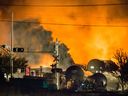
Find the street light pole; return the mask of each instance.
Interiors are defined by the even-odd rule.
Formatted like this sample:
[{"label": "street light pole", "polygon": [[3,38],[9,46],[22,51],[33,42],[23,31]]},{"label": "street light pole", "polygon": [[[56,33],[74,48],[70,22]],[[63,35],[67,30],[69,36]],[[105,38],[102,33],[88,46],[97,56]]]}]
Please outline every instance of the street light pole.
[{"label": "street light pole", "polygon": [[12,57],[13,53],[13,26],[14,28],[13,23],[13,13],[12,11],[11,22],[11,51],[10,49],[11,56],[10,54],[11,57],[10,58],[11,70],[11,77],[13,77],[13,55]]}]

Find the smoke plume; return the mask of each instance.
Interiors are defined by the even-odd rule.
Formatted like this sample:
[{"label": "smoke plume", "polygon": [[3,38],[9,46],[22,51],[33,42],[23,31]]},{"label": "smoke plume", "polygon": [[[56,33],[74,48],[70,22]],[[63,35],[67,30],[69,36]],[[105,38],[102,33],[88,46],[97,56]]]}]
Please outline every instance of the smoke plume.
[{"label": "smoke plume", "polygon": [[[25,54],[26,58],[28,58],[30,62],[28,63],[34,64],[33,67],[41,66],[50,67],[50,65],[54,63],[53,53],[54,53],[55,49],[54,50],[55,42],[53,40],[52,36],[52,32],[46,30],[41,26],[39,21],[37,20],[25,20],[23,21],[15,22],[14,25],[14,35],[13,42],[15,47],[23,47],[27,53]],[[69,50],[65,44],[61,43],[59,48],[60,58],[60,67],[62,68],[66,68],[74,64],[74,62],[69,53],[68,54],[68,50]],[[19,56],[21,54],[20,52]]]},{"label": "smoke plume", "polygon": [[[27,5],[26,6],[22,6],[1,6],[0,9],[2,13],[1,14],[5,13],[6,14],[7,14],[7,10],[10,10],[14,12],[14,19],[17,20],[26,20],[29,18],[36,18],[42,23],[41,26],[43,26],[45,30],[50,30],[52,33],[53,41],[57,38],[62,42],[68,46],[69,50],[69,51],[75,62],[75,63],[86,64],[90,59],[94,58],[111,59],[112,56],[113,58],[113,53],[116,49],[121,48],[122,48],[127,51],[128,45],[127,46],[128,38],[127,40],[128,32],[127,34],[128,28],[126,27],[128,19],[128,15],[127,8],[128,10],[128,5],[115,5],[99,6],[95,6],[73,7],[43,7],[40,5],[86,5],[107,4],[112,4],[127,3],[127,0],[74,0],[44,0],[22,0],[17,1],[15,0],[11,1],[7,0],[3,0],[2,2],[8,1],[5,3],[16,5]],[[61,25],[43,24],[45,23],[52,23],[59,24],[57,23],[64,24],[69,24],[68,26],[66,25]],[[89,25],[87,26],[74,26],[71,24],[84,25]],[[37,38],[32,37],[35,39],[31,42],[35,42],[38,41]],[[29,31],[27,34],[30,38],[29,34],[30,34]],[[36,34],[34,30],[35,35],[39,33],[40,34],[38,31]],[[6,16],[10,16],[9,13],[8,15],[4,15]],[[22,44],[22,41],[18,42]],[[93,25],[98,25],[96,26],[91,26]],[[35,44],[40,45],[40,43]],[[112,25],[117,25],[115,26],[111,26]],[[24,39],[28,39],[29,38],[24,38]],[[39,47],[36,49],[40,48],[42,47]],[[32,6],[27,6],[28,5],[30,5]],[[39,41],[41,40],[40,38]],[[34,46],[36,45],[31,45]]]}]

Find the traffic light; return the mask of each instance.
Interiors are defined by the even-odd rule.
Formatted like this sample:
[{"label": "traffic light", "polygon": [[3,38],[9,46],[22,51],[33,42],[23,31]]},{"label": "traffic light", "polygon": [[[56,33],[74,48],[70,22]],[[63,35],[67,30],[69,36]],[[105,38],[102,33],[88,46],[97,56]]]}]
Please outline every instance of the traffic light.
[{"label": "traffic light", "polygon": [[13,52],[24,52],[24,48],[13,48]]}]

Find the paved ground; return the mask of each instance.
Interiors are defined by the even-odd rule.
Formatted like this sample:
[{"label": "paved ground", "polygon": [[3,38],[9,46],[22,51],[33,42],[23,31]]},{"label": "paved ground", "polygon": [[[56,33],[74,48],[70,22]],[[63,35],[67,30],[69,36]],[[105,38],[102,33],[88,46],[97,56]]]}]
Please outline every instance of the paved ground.
[{"label": "paved ground", "polygon": [[61,91],[49,90],[50,91],[46,90],[41,89],[37,90],[33,89],[35,90],[31,89],[28,90],[24,89],[20,90],[12,87],[8,88],[4,88],[0,89],[0,96],[128,96],[128,92],[74,92],[65,90]]},{"label": "paved ground", "polygon": [[14,80],[15,81],[11,82],[7,83],[8,82],[2,81],[0,83],[0,96],[128,96],[128,92],[108,92],[101,90],[100,90],[96,92],[86,91],[80,92],[76,92],[69,90],[59,90],[61,91],[54,90],[52,90],[56,88],[52,85],[51,87],[50,85],[50,88],[46,90],[47,89],[42,88],[42,80],[38,80],[38,82],[34,80],[35,81],[29,80],[25,80],[23,83],[23,80],[18,80],[18,82]]}]

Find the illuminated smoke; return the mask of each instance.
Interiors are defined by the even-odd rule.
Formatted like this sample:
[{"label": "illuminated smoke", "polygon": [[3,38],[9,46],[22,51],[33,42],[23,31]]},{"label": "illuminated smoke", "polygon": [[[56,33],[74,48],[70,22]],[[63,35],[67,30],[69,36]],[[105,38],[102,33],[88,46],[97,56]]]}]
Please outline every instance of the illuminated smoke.
[{"label": "illuminated smoke", "polygon": [[0,22],[0,44],[9,44],[10,43],[8,38],[10,38],[9,34],[8,34],[10,30],[9,29],[8,23],[4,22]]},{"label": "illuminated smoke", "polygon": [[11,11],[9,6],[3,6],[1,5],[8,4],[13,4],[14,2],[14,0],[0,0],[0,17],[4,19],[7,18],[8,18],[8,16]]},{"label": "illuminated smoke", "polygon": [[[118,5],[114,6],[98,6],[78,7],[38,7],[40,6],[36,7],[29,6],[25,7],[21,6],[14,6],[9,9],[14,11],[14,19],[17,20],[23,20],[29,18],[38,18],[41,23],[45,23],[43,22],[50,23],[55,23],[74,24],[78,24],[83,25],[81,24],[90,25],[119,25],[115,27],[109,26],[74,26],[54,25],[50,25],[42,24],[46,30],[50,30],[52,32],[52,36],[55,41],[56,37],[62,42],[68,46],[70,54],[72,56],[76,63],[87,64],[88,61],[93,58],[111,59],[113,57],[113,53],[116,49],[121,48],[125,49],[126,51],[128,47],[127,43],[128,41],[127,37],[128,35],[127,30],[128,32],[127,27],[117,27],[127,25],[128,18],[128,14],[127,12],[128,6],[126,5]],[[117,3],[127,3],[127,0],[75,0],[46,0],[48,1],[40,0],[26,0],[23,2],[14,2],[12,3],[19,4],[29,4],[34,5],[32,4],[39,5],[66,5],[70,4],[74,5],[81,4],[96,4]]]},{"label": "illuminated smoke", "polygon": [[[9,34],[8,34],[10,30],[9,29],[8,23],[6,22],[1,21],[1,19],[3,19],[7,17],[7,14],[10,8],[7,6],[8,7],[2,6],[0,6],[0,44],[5,44],[3,43],[9,44],[9,40],[8,37],[9,39]],[[0,5],[6,3],[4,2],[8,2],[12,4],[13,2],[10,0],[0,0]]]},{"label": "illuminated smoke", "polygon": [[[27,53],[24,54],[24,55],[20,53],[19,55],[24,56],[29,59],[29,63],[32,64],[32,67],[42,66],[45,67],[52,67],[49,65],[52,65],[54,60],[53,54],[55,49],[54,50],[55,42],[53,40],[52,36],[52,32],[46,30],[40,25],[38,20],[25,20],[23,21],[15,22],[14,25],[14,35],[13,42],[15,47],[23,47]],[[68,54],[68,50],[69,50],[65,44],[61,43],[60,44],[59,49],[60,63],[60,67],[62,68],[66,68],[74,64],[74,62],[69,53]],[[44,52],[46,53],[43,53]]]}]

